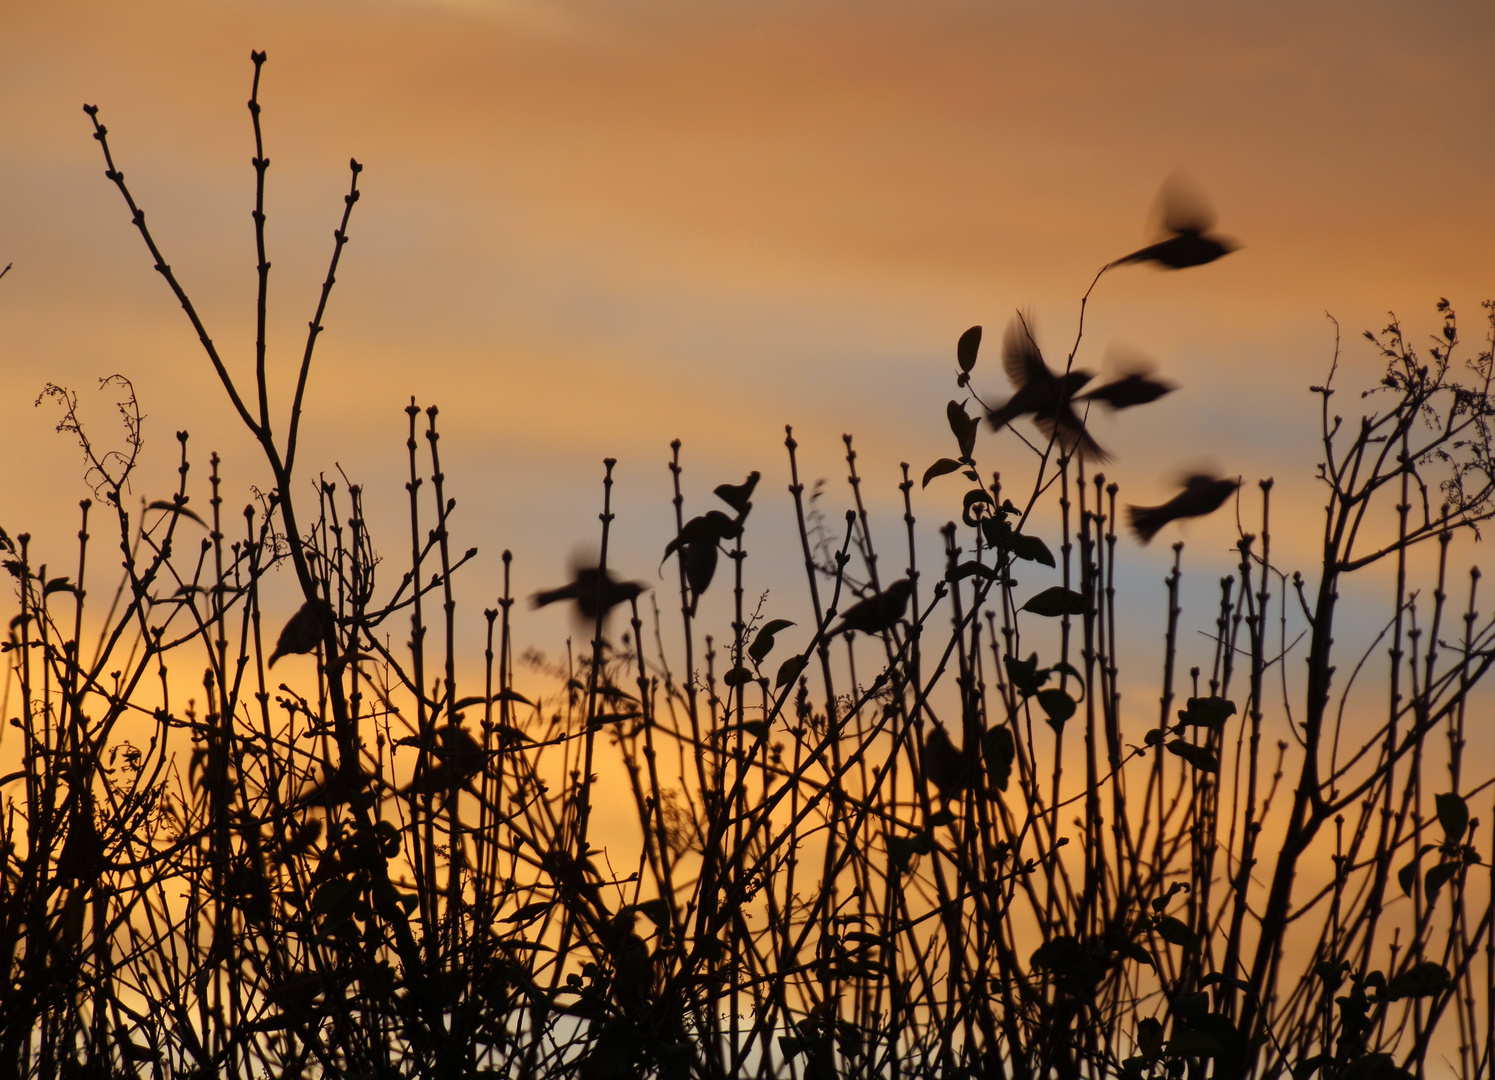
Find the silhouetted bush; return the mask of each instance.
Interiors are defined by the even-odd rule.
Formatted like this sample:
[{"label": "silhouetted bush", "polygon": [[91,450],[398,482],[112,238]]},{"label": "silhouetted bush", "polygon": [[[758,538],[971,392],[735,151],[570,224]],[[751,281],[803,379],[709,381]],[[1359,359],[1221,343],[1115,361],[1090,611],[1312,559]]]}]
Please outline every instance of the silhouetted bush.
[{"label": "silhouetted bush", "polygon": [[[90,106],[110,177],[275,478],[272,492],[226,515],[215,455],[203,500],[182,432],[180,487],[132,514],[124,495],[141,441],[133,390],[120,381],[127,453],[97,456],[66,390],[48,388],[89,457],[97,500],[83,503],[75,570],[0,531],[17,610],[10,622],[5,720],[21,740],[19,769],[2,778],[0,910],[0,1069],[15,1076],[774,1076],[1401,1076],[1422,1071],[1432,1043],[1461,1076],[1490,1075],[1492,890],[1469,800],[1491,784],[1462,775],[1466,707],[1495,658],[1495,626],[1447,581],[1449,539],[1492,516],[1489,346],[1459,372],[1454,312],[1424,357],[1392,325],[1374,339],[1387,365],[1361,419],[1332,412],[1334,370],[1322,388],[1326,513],[1318,581],[1284,571],[1270,557],[1270,480],[1242,493],[1238,572],[1221,580],[1210,667],[1178,673],[1180,544],[1167,585],[1158,719],[1120,708],[1118,646],[1151,616],[1117,609],[1118,488],[1096,473],[1080,403],[1144,404],[1163,384],[1077,394],[1073,354],[1053,373],[1019,319],[1002,346],[1023,406],[996,410],[1003,423],[1031,412],[1051,437],[1034,442],[1031,475],[998,480],[977,467],[977,414],[950,402],[954,453],[923,475],[961,509],[932,568],[915,558],[914,476],[903,466],[908,561],[895,572],[877,557],[848,436],[849,508],[843,523],[813,516],[789,433],[788,472],[814,627],[800,627],[746,604],[743,568],[757,474],[687,514],[673,454],[682,654],[647,656],[638,588],[608,571],[612,462],[604,478],[600,563],[539,600],[574,603],[592,629],[583,652],[517,686],[513,598],[506,589],[476,642],[457,633],[466,552],[454,551],[435,409],[409,408],[409,558],[380,560],[359,485],[296,484],[301,398],[357,191],[357,163],[286,427],[272,425],[264,351],[264,181],[255,54],[254,130],[261,317],[255,386],[237,385],[144,223]],[[1398,568],[1386,630],[1388,698],[1379,719],[1349,724],[1343,705],[1356,675],[1334,652],[1339,598],[1359,572],[1384,559]],[[619,776],[637,829],[636,851],[592,848],[599,776]],[[1137,524],[1144,533],[1225,503],[1238,482],[1205,476]],[[260,587],[271,568],[291,565],[305,606],[264,626]],[[709,588],[733,589],[733,623],[717,638],[702,635],[695,601]],[[1439,553],[1431,604],[1409,579],[1408,551],[1427,542]],[[122,580],[95,586],[99,529],[126,554]],[[310,652],[316,681],[275,683],[271,663]],[[957,383],[968,389],[981,338],[974,328],[957,345]],[[1034,510],[1056,500],[1059,529],[1040,536]],[[1307,658],[1300,689],[1279,669]],[[1291,740],[1262,740],[1271,716]]]}]

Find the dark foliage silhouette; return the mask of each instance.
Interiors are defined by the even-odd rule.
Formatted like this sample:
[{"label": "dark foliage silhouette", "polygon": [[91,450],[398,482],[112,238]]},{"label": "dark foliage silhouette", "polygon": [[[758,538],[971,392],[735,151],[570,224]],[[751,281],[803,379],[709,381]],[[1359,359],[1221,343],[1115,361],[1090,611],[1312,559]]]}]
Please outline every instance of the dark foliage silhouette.
[{"label": "dark foliage silhouette", "polygon": [[[408,520],[387,531],[365,514],[363,484],[296,481],[294,445],[304,386],[357,188],[350,188],[287,424],[271,425],[273,360],[257,335],[253,386],[238,384],[149,231],[91,107],[110,179],[275,481],[236,514],[215,454],[199,472],[185,430],[174,492],[135,493],[143,414],[122,379],[125,450],[106,453],[79,424],[75,394],[45,391],[84,450],[91,487],[67,573],[25,533],[0,532],[14,608],[4,646],[8,771],[0,775],[0,1075],[22,1077],[295,1077],[728,1078],[1393,1080],[1436,1072],[1488,1078],[1495,1033],[1488,765],[1465,751],[1495,656],[1495,621],[1477,612],[1478,569],[1458,588],[1455,541],[1495,517],[1491,341],[1467,351],[1449,305],[1431,348],[1414,349],[1395,320],[1372,339],[1383,367],[1354,424],[1331,411],[1339,352],[1322,386],[1322,560],[1298,574],[1273,553],[1271,480],[1240,501],[1237,561],[1197,637],[1183,620],[1184,545],[1172,549],[1156,696],[1131,692],[1153,607],[1130,608],[1118,576],[1156,565],[1117,536],[1120,483],[1091,473],[1079,433],[983,474],[977,424],[961,401],[945,407],[959,455],[901,479],[903,522],[890,546],[846,435],[844,519],[785,429],[790,535],[764,538],[804,559],[803,595],[762,594],[746,557],[753,475],[721,496],[737,516],[687,506],[679,441],[666,461],[676,496],[653,520],[680,577],[678,632],[636,603],[643,586],[608,576],[613,460],[603,461],[599,559],[542,599],[571,603],[595,624],[556,659],[524,646],[523,568],[503,552],[503,591],[476,615],[433,407],[405,409],[408,474],[374,481],[409,498]],[[325,656],[266,677],[263,592],[287,568],[318,631],[292,638]],[[259,311],[267,294],[259,77],[266,57],[252,54]],[[1337,644],[1392,582],[1388,618],[1353,671]],[[957,345],[957,386],[969,394],[980,338],[974,329]],[[1058,390],[1026,411],[1065,432],[1070,401]],[[604,640],[603,616],[628,600],[628,628]],[[699,601],[724,550],[719,595]],[[1395,573],[1360,584],[1360,571],[1384,561]]]},{"label": "dark foliage silhouette", "polygon": [[267,662],[267,667],[273,667],[277,660],[286,655],[303,655],[311,652],[324,641],[334,617],[330,606],[319,598],[306,601],[287,622],[278,636],[277,643]]}]

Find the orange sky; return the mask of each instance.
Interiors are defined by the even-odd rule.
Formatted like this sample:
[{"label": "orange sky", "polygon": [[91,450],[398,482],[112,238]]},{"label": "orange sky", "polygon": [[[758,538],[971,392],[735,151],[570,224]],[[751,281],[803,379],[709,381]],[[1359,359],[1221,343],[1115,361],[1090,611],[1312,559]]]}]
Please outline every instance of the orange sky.
[{"label": "orange sky", "polygon": [[[1077,299],[1099,265],[1150,240],[1146,218],[1162,177],[1184,164],[1209,193],[1242,252],[1194,272],[1118,269],[1096,290],[1080,364],[1096,367],[1112,341],[1148,353],[1184,388],[1145,412],[1097,422],[1125,500],[1158,501],[1177,467],[1205,459],[1246,477],[1277,476],[1279,506],[1313,509],[1314,399],[1333,346],[1328,309],[1346,329],[1346,380],[1374,369],[1357,335],[1396,308],[1421,335],[1434,329],[1432,302],[1449,296],[1475,341],[1492,279],[1495,8],[1485,5],[1310,4],[885,2],[387,2],[0,5],[0,266],[0,412],[12,464],[0,480],[0,523],[66,548],[82,494],[76,452],[32,403],[46,380],[83,389],[116,370],[133,377],[149,417],[142,496],[159,497],[174,477],[175,429],[191,429],[198,463],[218,448],[237,499],[266,478],[109,183],[80,104],[98,103],[120,166],[227,358],[247,372],[253,334],[252,145],[246,109],[252,47],[269,51],[262,92],[269,157],[272,335],[279,390],[287,397],[354,155],[367,167],[309,393],[305,477],[339,463],[392,515],[402,499],[404,405],[410,394],[442,406],[443,448],[466,542],[484,548],[472,617],[496,589],[498,550],[514,549],[518,592],[554,583],[569,550],[595,533],[602,456],[618,456],[618,557],[632,576],[649,576],[672,529],[665,462],[671,437],[685,440],[689,511],[704,509],[712,485],[763,469],[760,528],[785,523],[783,424],[795,424],[809,477],[842,478],[840,433],[857,433],[869,499],[892,508],[899,460],[922,466],[947,452],[954,339],[972,322],[989,328],[975,383],[985,396],[1006,396],[993,345],[1014,306],[1033,305],[1051,359],[1073,335]],[[1232,524],[1223,513],[1183,534],[1207,561],[1230,545]],[[932,526],[957,513],[956,487],[930,487],[915,508]],[[982,436],[983,466],[1022,469],[1015,441]],[[762,541],[764,581],[797,559],[790,536]],[[1172,535],[1128,557],[1154,590]],[[1277,543],[1307,557],[1314,536],[1283,528]],[[537,641],[565,628],[559,616],[532,623]]]}]

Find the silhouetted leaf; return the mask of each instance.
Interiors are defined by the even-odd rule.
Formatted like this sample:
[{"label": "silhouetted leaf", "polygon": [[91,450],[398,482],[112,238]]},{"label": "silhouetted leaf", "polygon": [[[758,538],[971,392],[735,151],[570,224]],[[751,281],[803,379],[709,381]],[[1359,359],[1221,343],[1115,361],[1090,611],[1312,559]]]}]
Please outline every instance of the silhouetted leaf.
[{"label": "silhouetted leaf", "polygon": [[[1125,944],[1118,950],[1118,954],[1136,961],[1150,967],[1156,967],[1154,959],[1144,946],[1134,940]],[[1161,1032],[1158,1037],[1161,1039]]]},{"label": "silhouetted leaf", "polygon": [[1412,997],[1434,996],[1447,990],[1452,986],[1452,979],[1445,968],[1433,961],[1424,961],[1397,975],[1390,980],[1386,988],[1386,997],[1395,1000]]},{"label": "silhouetted leaf", "polygon": [[1164,1046],[1163,1025],[1159,1020],[1153,1017],[1140,1019],[1137,1026],[1137,1043],[1142,1052],[1149,1057],[1156,1058],[1161,1054]]},{"label": "silhouetted leaf", "polygon": [[993,506],[993,501],[986,491],[978,487],[968,491],[964,497],[963,501],[962,520],[969,526],[976,527],[981,519],[973,514],[973,508],[979,506]]},{"label": "silhouetted leaf", "polygon": [[1213,728],[1220,725],[1230,716],[1236,713],[1236,706],[1233,701],[1219,697],[1192,697],[1187,700],[1186,708],[1178,713],[1180,724]]},{"label": "silhouetted leaf", "polygon": [[957,581],[972,576],[978,576],[988,580],[996,580],[999,575],[995,567],[973,561],[968,561],[957,566],[949,579],[953,581]]},{"label": "silhouetted leaf", "polygon": [[929,828],[937,828],[952,825],[956,820],[954,813],[948,809],[941,809],[931,815],[928,821]]},{"label": "silhouetted leaf", "polygon": [[1457,862],[1438,864],[1429,870],[1424,879],[1424,892],[1430,901],[1436,897],[1439,890],[1462,868],[1462,864]]},{"label": "silhouetted leaf", "polygon": [[1337,1080],[1412,1080],[1412,1074],[1395,1065],[1393,1056],[1388,1053],[1367,1053],[1348,1063],[1338,1072]]},{"label": "silhouetted leaf", "polygon": [[1191,951],[1197,948],[1198,942],[1197,935],[1185,924],[1174,916],[1162,916],[1156,921],[1155,930],[1165,941]]},{"label": "silhouetted leaf", "polygon": [[1215,754],[1206,747],[1193,744],[1181,739],[1175,739],[1167,744],[1168,751],[1184,759],[1197,770],[1210,773],[1218,773],[1218,761]]},{"label": "silhouetted leaf", "polygon": [[167,500],[155,500],[147,505],[147,509],[162,510],[187,517],[206,528],[206,524],[200,516],[186,507]]},{"label": "silhouetted leaf", "polygon": [[633,906],[635,910],[649,918],[659,932],[662,939],[669,939],[672,929],[668,906],[663,898],[653,898]]},{"label": "silhouetted leaf", "polygon": [[1171,1056],[1216,1056],[1224,1052],[1224,1047],[1215,1036],[1203,1031],[1193,1030],[1177,1031],[1171,1040],[1167,1042],[1166,1053]]},{"label": "silhouetted leaf", "polygon": [[924,473],[921,488],[927,488],[928,483],[934,478],[957,471],[962,467],[960,462],[949,458],[941,458],[932,464]]},{"label": "silhouetted leaf", "polygon": [[757,663],[761,663],[774,647],[776,633],[788,627],[795,625],[792,621],[781,619],[772,619],[760,629],[748,651],[751,658]]},{"label": "silhouetted leaf", "polygon": [[1456,844],[1461,840],[1469,822],[1469,812],[1465,799],[1454,793],[1441,793],[1435,797],[1438,818],[1443,829],[1448,844]]},{"label": "silhouetted leaf", "polygon": [[1015,742],[1011,729],[999,725],[990,729],[984,733],[981,741],[983,758],[991,783],[1000,791],[1007,790],[1015,755]]},{"label": "silhouetted leaf", "polygon": [[1038,670],[1038,659],[1036,651],[1026,660],[1018,660],[1010,655],[1003,658],[1008,677],[1015,687],[1026,697],[1035,693],[1049,677],[1049,669]]},{"label": "silhouetted leaf", "polygon": [[888,835],[887,844],[889,856],[900,871],[906,873],[910,871],[912,857],[917,854],[926,854],[932,851],[932,842],[927,835],[922,834],[912,837]]},{"label": "silhouetted leaf", "polygon": [[963,405],[952,400],[947,404],[947,417],[952,431],[956,437],[962,458],[970,458],[973,452],[975,439],[978,427],[978,421],[967,414]]},{"label": "silhouetted leaf", "polygon": [[738,665],[723,675],[723,682],[726,686],[734,688],[752,681],[756,677],[750,669],[741,665]]},{"label": "silhouetted leaf", "polygon": [[49,580],[44,587],[43,591],[43,595],[49,595],[58,591],[76,592],[75,587],[69,582],[68,577],[64,576]]},{"label": "silhouetted leaf", "polygon": [[761,720],[755,721],[746,721],[740,724],[728,725],[718,729],[715,733],[717,737],[724,737],[739,730],[758,739],[765,738],[767,733],[767,724]]},{"label": "silhouetted leaf", "polygon": [[1016,558],[1028,561],[1034,561],[1050,567],[1056,566],[1055,557],[1043,540],[1037,537],[1017,533],[1013,533],[1005,538],[1001,546]]},{"label": "silhouetted leaf", "polygon": [[527,903],[510,915],[500,919],[501,923],[529,923],[549,911],[550,907],[555,900],[535,900],[535,903]]},{"label": "silhouetted leaf", "polygon": [[1063,615],[1081,615],[1086,611],[1085,598],[1079,593],[1061,586],[1053,586],[1035,595],[1020,609],[1044,617],[1055,617]]},{"label": "silhouetted leaf", "polygon": [[1065,691],[1058,689],[1045,689],[1038,692],[1036,696],[1047,717],[1047,721],[1055,730],[1059,730],[1067,720],[1073,716],[1077,707],[1075,700]]},{"label": "silhouetted leaf", "polygon": [[1087,965],[1088,958],[1082,944],[1071,935],[1056,935],[1038,947],[1030,957],[1030,966],[1034,969],[1046,970],[1058,975],[1073,975],[1081,973]]},{"label": "silhouetted leaf", "polygon": [[794,681],[804,669],[807,663],[807,658],[800,656],[792,656],[785,660],[779,667],[775,681],[776,688],[780,688]]},{"label": "silhouetted leaf", "polygon": [[957,362],[962,372],[970,372],[976,362],[982,335],[982,328],[979,324],[971,327],[960,336],[957,345]]}]

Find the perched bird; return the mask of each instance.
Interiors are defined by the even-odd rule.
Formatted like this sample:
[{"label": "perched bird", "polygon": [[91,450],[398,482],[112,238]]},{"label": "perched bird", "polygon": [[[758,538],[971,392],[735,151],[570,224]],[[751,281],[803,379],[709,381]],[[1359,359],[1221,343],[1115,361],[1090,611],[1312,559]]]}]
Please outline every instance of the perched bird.
[{"label": "perched bird", "polygon": [[913,582],[906,578],[893,583],[881,592],[872,595],[854,604],[843,613],[841,622],[828,636],[833,637],[845,632],[880,633],[893,629],[902,617],[913,591]]},{"label": "perched bird", "polygon": [[956,748],[942,725],[937,722],[924,736],[922,762],[926,778],[935,786],[943,803],[947,803],[958,797],[971,786],[973,777],[972,756]]},{"label": "perched bird", "polygon": [[308,791],[298,796],[291,804],[292,808],[315,806],[331,808],[355,801],[362,795],[372,778],[356,765],[349,768],[336,768],[326,773],[321,781],[317,783]]},{"label": "perched bird", "polygon": [[[434,759],[398,794],[441,794],[466,785],[482,771],[487,755],[481,745],[460,725],[449,723],[438,729],[439,744],[431,749]],[[397,741],[401,744],[418,745],[418,740],[412,736]]]},{"label": "perched bird", "polygon": [[1049,369],[1033,336],[1030,317],[1020,311],[1008,325],[1003,342],[1002,357],[1003,367],[1016,392],[1004,405],[988,412],[987,420],[992,430],[999,430],[1021,415],[1032,414],[1035,422],[1046,438],[1056,439],[1066,454],[1078,449],[1082,459],[1103,462],[1110,458],[1090,436],[1070,404],[1076,392],[1094,377],[1091,372],[1076,369],[1058,376]]},{"label": "perched bird", "polygon": [[725,502],[739,515],[739,519],[744,518],[751,508],[750,498],[754,489],[760,478],[760,473],[754,469],[748,476],[744,483],[737,485],[721,484],[714,489],[714,494]]},{"label": "perched bird", "polygon": [[285,625],[279,636],[274,650],[266,667],[272,667],[279,658],[286,655],[311,653],[324,640],[327,629],[332,625],[334,617],[330,606],[322,599],[313,599],[304,603]]},{"label": "perched bird", "polygon": [[1184,490],[1165,503],[1154,507],[1127,506],[1131,527],[1144,545],[1163,527],[1176,519],[1207,515],[1220,507],[1240,486],[1240,478],[1218,479],[1206,474],[1198,474],[1187,477]]},{"label": "perched bird", "polygon": [[1146,262],[1153,262],[1166,268],[1179,269],[1208,264],[1237,249],[1239,244],[1222,236],[1209,234],[1216,221],[1215,212],[1205,197],[1182,171],[1175,171],[1164,183],[1159,195],[1162,230],[1168,234],[1166,238],[1114,261],[1111,265]]},{"label": "perched bird", "polygon": [[532,598],[532,607],[539,608],[559,601],[570,600],[575,602],[579,613],[585,620],[594,621],[600,612],[604,615],[617,605],[636,599],[647,587],[641,583],[615,580],[604,570],[593,566],[575,569],[572,582],[557,588],[536,593]]}]

